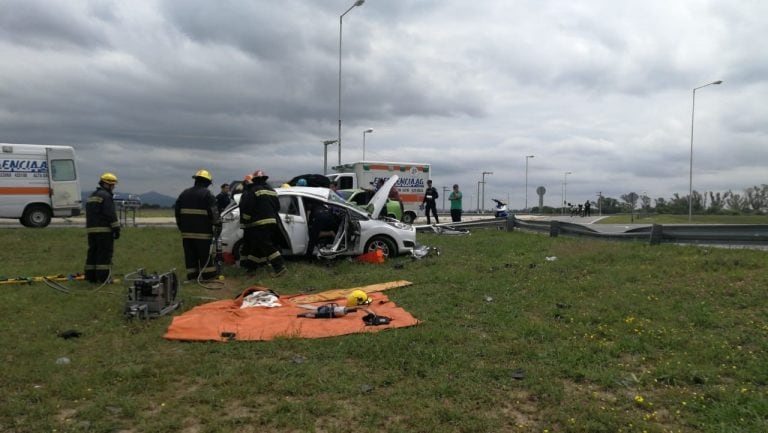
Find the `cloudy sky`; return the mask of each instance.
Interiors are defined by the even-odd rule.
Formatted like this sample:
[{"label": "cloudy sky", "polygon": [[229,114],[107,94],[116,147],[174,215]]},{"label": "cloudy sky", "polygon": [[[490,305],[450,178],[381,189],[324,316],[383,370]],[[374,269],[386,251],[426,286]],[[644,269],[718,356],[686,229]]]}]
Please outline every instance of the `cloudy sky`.
[{"label": "cloudy sky", "polygon": [[[562,200],[563,182],[567,177],[567,199],[576,203],[595,198],[598,192],[617,198],[629,192],[667,198],[688,192],[693,88],[721,79],[724,83],[696,90],[693,185],[697,191],[737,191],[768,182],[768,25],[768,1],[653,0],[635,1],[595,0],[369,0],[343,17],[342,86],[342,162],[361,160],[365,128],[366,160],[431,162],[437,188],[458,183],[465,192],[465,208],[476,208],[480,175],[487,170],[485,200],[509,197],[513,208],[524,207],[526,155],[536,155],[528,161],[528,203],[537,204],[536,186],[546,187],[545,204],[555,206]],[[354,2],[347,0],[0,0],[0,142],[75,145],[84,188],[90,190],[101,171],[115,171],[121,180],[118,191],[139,193],[154,191],[174,196],[192,183],[190,177],[199,167],[210,170],[218,184],[261,168],[277,181],[303,173],[323,171],[323,142],[338,135],[339,18]],[[329,167],[337,162],[338,146],[328,146]]]}]

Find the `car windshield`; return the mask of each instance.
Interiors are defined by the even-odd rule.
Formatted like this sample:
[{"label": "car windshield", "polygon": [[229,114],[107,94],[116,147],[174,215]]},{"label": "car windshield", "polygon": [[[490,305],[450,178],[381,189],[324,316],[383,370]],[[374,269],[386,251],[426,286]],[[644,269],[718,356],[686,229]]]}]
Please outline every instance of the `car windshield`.
[{"label": "car windshield", "polygon": [[349,195],[342,195],[345,193],[341,191],[337,191],[336,193],[329,191],[328,197],[328,201],[338,203],[344,204],[348,204],[346,200],[348,196]]}]

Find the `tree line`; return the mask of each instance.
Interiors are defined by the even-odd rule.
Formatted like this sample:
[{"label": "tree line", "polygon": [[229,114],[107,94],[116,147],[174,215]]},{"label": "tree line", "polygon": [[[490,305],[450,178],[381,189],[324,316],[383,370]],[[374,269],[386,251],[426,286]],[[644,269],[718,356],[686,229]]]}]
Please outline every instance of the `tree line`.
[{"label": "tree line", "polygon": [[[692,212],[698,214],[768,214],[768,184],[760,184],[762,185],[745,188],[741,193],[730,190],[723,192],[712,191],[701,193],[694,190],[692,194]],[[669,199],[661,197],[653,199],[647,195],[632,192],[621,195],[619,199],[603,195],[596,200],[590,202],[593,214],[600,212],[604,214],[627,213],[638,211],[648,213],[653,212],[663,214],[687,214],[689,210],[689,196],[675,193]],[[545,206],[540,213],[559,213],[561,209]],[[539,213],[539,208],[533,208],[532,212]]]}]

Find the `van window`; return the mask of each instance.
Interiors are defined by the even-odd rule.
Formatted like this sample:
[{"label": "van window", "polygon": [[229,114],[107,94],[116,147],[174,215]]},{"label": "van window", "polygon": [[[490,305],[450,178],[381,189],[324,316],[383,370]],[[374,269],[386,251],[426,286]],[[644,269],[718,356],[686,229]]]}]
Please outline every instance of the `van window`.
[{"label": "van window", "polygon": [[76,180],[76,177],[74,161],[75,160],[67,159],[65,160],[52,160],[51,163],[51,168],[50,168],[53,181],[71,181]]},{"label": "van window", "polygon": [[347,177],[341,177],[337,178],[338,185],[338,189],[352,189],[353,187],[353,178],[351,177],[345,176]]}]

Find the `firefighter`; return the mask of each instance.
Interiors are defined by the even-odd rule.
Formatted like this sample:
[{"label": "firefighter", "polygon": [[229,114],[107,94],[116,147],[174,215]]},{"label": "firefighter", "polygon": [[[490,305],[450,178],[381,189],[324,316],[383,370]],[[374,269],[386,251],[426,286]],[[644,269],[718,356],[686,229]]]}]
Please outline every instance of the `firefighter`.
[{"label": "firefighter", "polygon": [[221,221],[215,197],[208,189],[213,180],[208,170],[198,170],[193,177],[195,185],[183,191],[179,196],[174,206],[177,226],[181,232],[185,261],[187,280],[195,280],[199,278],[206,280],[215,278],[217,274],[214,257],[211,250],[212,240],[221,234]]},{"label": "firefighter", "polygon": [[284,261],[276,242],[281,234],[279,214],[280,206],[276,191],[267,183],[268,176],[258,169],[252,176],[251,183],[246,185],[240,201],[240,222],[244,232],[244,250],[241,254],[241,266],[247,269],[252,269],[270,263],[275,276],[280,276],[286,272]]},{"label": "firefighter", "polygon": [[86,204],[86,229],[88,240],[88,249],[85,267],[85,280],[94,283],[104,283],[110,278],[112,260],[114,249],[114,241],[120,237],[120,227],[113,200],[113,191],[118,181],[117,177],[112,173],[106,172],[101,175],[97,189],[89,197]]}]

